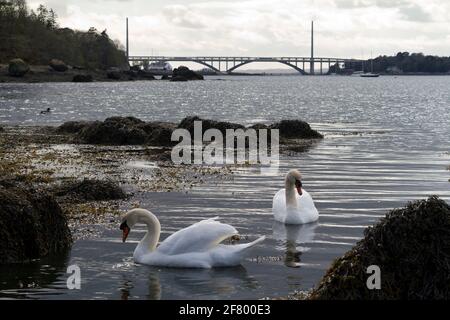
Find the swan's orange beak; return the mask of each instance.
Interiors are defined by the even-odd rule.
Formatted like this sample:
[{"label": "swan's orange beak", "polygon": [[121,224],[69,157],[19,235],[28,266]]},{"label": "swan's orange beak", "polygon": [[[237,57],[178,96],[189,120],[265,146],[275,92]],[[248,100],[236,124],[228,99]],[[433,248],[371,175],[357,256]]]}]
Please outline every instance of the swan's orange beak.
[{"label": "swan's orange beak", "polygon": [[126,242],[126,240],[129,234],[130,230],[127,226],[125,227],[124,227],[122,231],[123,231],[123,235],[122,238],[123,242]]}]

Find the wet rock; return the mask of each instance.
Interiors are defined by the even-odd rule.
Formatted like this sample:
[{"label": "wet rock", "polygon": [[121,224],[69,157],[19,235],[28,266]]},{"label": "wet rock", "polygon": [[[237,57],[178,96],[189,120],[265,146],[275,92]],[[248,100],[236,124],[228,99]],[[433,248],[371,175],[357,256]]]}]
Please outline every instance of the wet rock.
[{"label": "wet rock", "polygon": [[50,67],[55,71],[60,72],[64,72],[68,70],[68,66],[62,61],[57,59],[52,59],[49,64]]},{"label": "wet rock", "polygon": [[128,196],[117,183],[107,180],[92,180],[86,179],[80,182],[72,182],[64,184],[53,191],[56,196],[63,198],[67,202],[79,202],[100,201],[119,200],[124,199]]},{"label": "wet rock", "polygon": [[[310,298],[317,299],[422,299],[450,299],[450,206],[444,201],[436,197],[432,197],[428,199],[408,204],[405,208],[392,210],[377,224],[373,227],[366,229],[364,238],[350,251],[341,258],[336,260],[318,285],[313,291]],[[370,265],[378,265],[381,270],[381,290],[369,290],[365,284],[370,275],[365,272]]]},{"label": "wet rock", "polygon": [[36,259],[47,256],[65,252],[71,247],[72,239],[66,218],[54,197],[48,194],[31,190],[27,190],[20,188],[5,188],[0,186],[0,264],[28,262],[32,259]]},{"label": "wet rock", "polygon": [[279,129],[280,137],[288,139],[322,139],[324,136],[317,131],[312,129],[308,123],[304,121],[298,120],[283,120],[270,126],[270,129]]},{"label": "wet rock", "polygon": [[87,82],[93,82],[93,77],[90,75],[83,75],[79,74],[74,76],[72,82],[76,82],[80,83]]},{"label": "wet rock", "polygon": [[239,124],[234,123],[217,121],[213,120],[202,119],[197,116],[191,116],[183,119],[178,126],[178,128],[182,128],[187,130],[191,133],[192,137],[194,133],[194,121],[202,121],[202,133],[209,129],[218,129],[224,136],[226,133],[226,129],[245,129],[245,127]]},{"label": "wet rock", "polygon": [[165,75],[162,75],[161,80],[169,80],[170,78],[167,74],[163,74]]},{"label": "wet rock", "polygon": [[174,76],[176,77],[172,77],[170,80],[170,82],[187,82],[188,80],[188,79],[182,76]]},{"label": "wet rock", "polygon": [[155,80],[155,79],[154,75],[150,72],[143,70],[139,70],[138,73],[138,77],[142,79],[149,80]]},{"label": "wet rock", "polygon": [[82,128],[77,135],[77,140],[82,143],[92,144],[113,145],[142,145],[146,144],[155,145],[172,145],[171,138],[172,131],[175,127],[174,124],[158,122],[145,122],[139,119],[132,117],[113,117],[105,120],[104,122],[96,121]]},{"label": "wet rock", "polygon": [[90,125],[94,122],[91,121],[68,121],[70,122],[66,122],[59,126],[56,130],[57,133],[68,134],[74,134],[79,132],[84,128],[89,125]]},{"label": "wet rock", "polygon": [[107,72],[107,78],[113,80],[120,80],[122,76],[122,72],[117,68],[109,68]]},{"label": "wet rock", "polygon": [[202,75],[194,71],[189,69],[189,68],[184,66],[180,66],[180,67],[174,69],[172,73],[172,81],[177,78],[181,79],[192,80],[203,80],[204,78]]},{"label": "wet rock", "polygon": [[29,65],[21,59],[14,59],[9,62],[9,67],[8,71],[10,76],[17,77],[23,77],[30,69]]}]

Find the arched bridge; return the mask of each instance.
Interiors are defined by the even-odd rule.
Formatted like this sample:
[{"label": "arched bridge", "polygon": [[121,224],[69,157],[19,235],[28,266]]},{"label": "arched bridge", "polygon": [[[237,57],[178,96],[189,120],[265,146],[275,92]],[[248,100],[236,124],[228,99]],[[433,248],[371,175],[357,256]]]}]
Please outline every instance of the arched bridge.
[{"label": "arched bridge", "polygon": [[308,57],[237,57],[215,56],[194,57],[170,56],[129,56],[129,62],[139,64],[158,62],[193,62],[198,63],[218,73],[231,73],[240,67],[247,64],[257,62],[277,62],[291,67],[303,75],[312,74],[324,74],[325,67],[327,72],[331,66],[337,63],[340,64],[355,63],[361,60],[356,59],[334,58],[328,58],[316,57],[312,58]]}]

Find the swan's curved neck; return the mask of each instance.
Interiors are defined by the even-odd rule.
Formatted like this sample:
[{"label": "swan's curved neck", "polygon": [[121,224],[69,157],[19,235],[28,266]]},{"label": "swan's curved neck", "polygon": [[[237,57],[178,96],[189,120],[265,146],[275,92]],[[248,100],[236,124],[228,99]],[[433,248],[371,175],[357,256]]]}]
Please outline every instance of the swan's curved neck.
[{"label": "swan's curved neck", "polygon": [[139,243],[134,253],[139,253],[141,254],[151,252],[155,250],[157,246],[160,237],[161,227],[159,221],[154,214],[146,210],[140,209],[135,209],[133,212],[137,219],[137,223],[144,223],[147,227],[147,232],[143,239]]},{"label": "swan's curved neck", "polygon": [[298,202],[297,201],[296,195],[295,180],[289,175],[287,175],[285,181],[285,190],[286,202],[286,206],[293,207],[297,207]]}]

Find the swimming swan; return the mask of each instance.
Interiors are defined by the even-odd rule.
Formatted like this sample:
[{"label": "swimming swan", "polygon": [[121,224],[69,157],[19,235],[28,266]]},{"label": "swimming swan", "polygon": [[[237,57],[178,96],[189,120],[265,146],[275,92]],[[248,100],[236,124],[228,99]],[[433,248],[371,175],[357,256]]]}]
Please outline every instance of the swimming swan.
[{"label": "swimming swan", "polygon": [[285,183],[285,189],[278,190],[273,199],[273,206],[272,210],[274,215],[274,220],[287,224],[307,224],[318,220],[319,214],[315,206],[312,198],[307,191],[302,188],[301,175],[298,170],[290,170],[286,176]]},{"label": "swimming swan", "polygon": [[240,264],[244,256],[245,251],[265,239],[264,236],[250,243],[234,245],[225,245],[221,244],[222,241],[238,233],[234,227],[221,223],[213,219],[204,220],[178,231],[171,235],[158,246],[161,228],[157,217],[149,211],[144,209],[134,209],[126,213],[119,228],[123,231],[123,242],[125,242],[131,229],[137,224],[141,223],[147,226],[148,231],[144,237],[137,246],[134,252],[133,257],[135,262],[146,265],[185,268],[201,268],[224,267],[236,266]]}]

